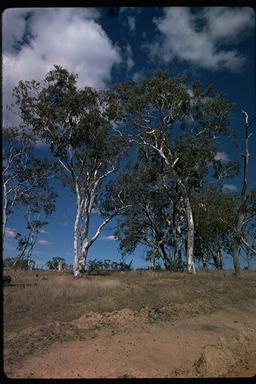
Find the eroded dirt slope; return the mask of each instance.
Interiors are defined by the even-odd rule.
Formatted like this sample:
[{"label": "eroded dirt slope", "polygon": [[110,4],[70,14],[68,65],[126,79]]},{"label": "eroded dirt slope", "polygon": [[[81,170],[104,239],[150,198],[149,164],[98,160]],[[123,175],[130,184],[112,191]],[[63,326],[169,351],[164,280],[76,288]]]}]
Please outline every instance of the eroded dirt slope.
[{"label": "eroded dirt slope", "polygon": [[[97,278],[74,280],[69,276],[55,274],[27,275],[15,275],[17,285],[6,288],[4,294],[4,366],[7,376],[13,378],[101,378],[136,377],[141,378],[168,377],[221,377],[252,376],[256,374],[256,294],[255,273],[247,273],[236,279],[226,273],[199,274],[195,276],[184,274],[159,274],[139,275],[135,273]],[[23,288],[23,283],[30,280],[33,285]]]},{"label": "eroded dirt slope", "polygon": [[113,313],[109,313],[103,316],[96,313],[85,315],[73,322],[74,329],[84,332],[84,339],[69,341],[56,342],[41,352],[36,350],[33,356],[22,359],[18,364],[6,365],[6,373],[9,377],[62,378],[71,378],[82,377],[86,378],[145,377],[205,377],[228,376],[253,376],[256,372],[256,326],[255,317],[256,313],[252,310],[245,314],[232,309],[215,313],[178,320],[152,323],[145,321],[145,313],[135,313],[128,309]]}]

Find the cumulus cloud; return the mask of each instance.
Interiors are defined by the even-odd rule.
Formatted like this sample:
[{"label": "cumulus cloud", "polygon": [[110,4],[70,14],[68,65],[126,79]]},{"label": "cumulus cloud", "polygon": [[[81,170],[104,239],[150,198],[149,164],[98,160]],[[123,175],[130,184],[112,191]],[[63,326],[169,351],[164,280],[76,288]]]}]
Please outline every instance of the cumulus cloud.
[{"label": "cumulus cloud", "polygon": [[120,48],[112,42],[97,21],[98,13],[95,9],[81,8],[56,8],[30,9],[7,9],[3,15],[3,105],[10,104],[12,88],[21,80],[41,79],[56,64],[60,65],[68,70],[79,74],[78,84],[81,88],[86,85],[98,88],[104,88],[111,79],[111,71],[114,65],[118,65],[122,60]]},{"label": "cumulus cloud", "polygon": [[24,35],[26,30],[26,20],[25,18],[28,13],[27,9],[22,8],[18,9],[8,9],[3,13],[2,24],[3,31],[2,40],[2,48],[4,52],[15,53],[18,47],[18,42],[20,42]]},{"label": "cumulus cloud", "polygon": [[169,7],[164,9],[164,13],[163,17],[152,19],[161,35],[154,42],[143,45],[150,50],[150,55],[152,59],[157,58],[165,63],[169,63],[176,58],[182,61],[188,62],[203,68],[214,70],[227,69],[235,71],[239,71],[246,60],[237,50],[222,46],[228,42],[234,45],[240,41],[244,36],[254,25],[254,14],[253,10],[247,7],[211,7],[203,8],[194,14],[189,7]]},{"label": "cumulus cloud", "polygon": [[109,235],[105,236],[101,236],[103,237],[101,239],[106,241],[117,240],[115,236],[113,235]]},{"label": "cumulus cloud", "polygon": [[146,73],[144,69],[141,69],[141,70],[134,72],[132,76],[132,80],[136,82],[139,81],[143,80],[146,76]]},{"label": "cumulus cloud", "polygon": [[128,28],[128,29],[130,33],[134,34],[136,30],[136,20],[137,16],[141,13],[143,8],[139,7],[121,7],[120,9],[121,23],[123,27]]},{"label": "cumulus cloud", "polygon": [[135,21],[136,21],[135,17],[131,16],[128,16],[127,19],[128,25],[131,32],[134,32],[135,30]]},{"label": "cumulus cloud", "polygon": [[14,228],[12,228],[6,227],[5,230],[5,234],[6,238],[14,238],[16,236],[16,232]]},{"label": "cumulus cloud", "polygon": [[215,156],[215,160],[219,160],[225,162],[229,161],[230,160],[229,157],[226,152],[222,151],[218,152],[217,152]]},{"label": "cumulus cloud", "polygon": [[237,192],[237,187],[235,185],[231,184],[224,184],[223,187],[223,191],[228,192]]},{"label": "cumulus cloud", "polygon": [[49,232],[43,229],[42,229],[39,231],[40,233],[49,234]]},{"label": "cumulus cloud", "polygon": [[47,240],[42,239],[38,240],[38,244],[41,245],[45,246],[50,244],[51,243]]},{"label": "cumulus cloud", "polygon": [[203,13],[204,16],[207,20],[209,34],[211,35],[213,39],[224,39],[227,41],[233,41],[234,37],[233,33],[238,37],[248,28],[252,27],[254,24],[253,10],[247,7],[237,8],[239,7],[205,7]]},{"label": "cumulus cloud", "polygon": [[132,49],[130,44],[128,43],[127,42],[126,48],[126,52],[125,57],[126,55],[126,60],[125,60],[126,62],[128,72],[130,70],[131,70],[135,63],[134,64]]}]

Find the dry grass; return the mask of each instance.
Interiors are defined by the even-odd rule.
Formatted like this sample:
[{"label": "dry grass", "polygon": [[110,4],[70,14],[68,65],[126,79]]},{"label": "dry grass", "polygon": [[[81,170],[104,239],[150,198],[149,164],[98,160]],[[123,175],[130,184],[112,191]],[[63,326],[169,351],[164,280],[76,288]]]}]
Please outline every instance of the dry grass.
[{"label": "dry grass", "polygon": [[119,289],[120,281],[109,278],[105,278],[104,280],[88,278],[74,279],[70,274],[60,274],[53,272],[37,272],[38,278],[35,272],[25,271],[16,272],[12,271],[12,285],[5,288],[4,295],[4,322],[6,329],[22,328],[26,325],[44,323],[51,320],[60,320],[67,321],[75,318],[82,313],[87,303],[92,303],[99,298],[109,296],[114,291]]},{"label": "dry grass", "polygon": [[48,323],[56,320],[66,322],[79,318],[85,313],[91,311],[102,313],[127,308],[134,310],[140,310],[145,307],[150,309],[159,308],[168,308],[168,314],[172,306],[178,305],[180,311],[185,311],[186,304],[191,304],[194,311],[205,312],[230,305],[246,306],[248,301],[255,301],[256,297],[255,281],[256,277],[256,272],[244,272],[240,278],[235,278],[230,272],[223,272],[199,273],[195,276],[186,274],[165,272],[157,273],[147,273],[129,272],[121,274],[115,273],[109,276],[93,276],[86,278],[74,279],[72,275],[54,272],[34,271],[11,271],[12,285],[4,288],[4,320],[5,332],[13,332],[29,327]]}]

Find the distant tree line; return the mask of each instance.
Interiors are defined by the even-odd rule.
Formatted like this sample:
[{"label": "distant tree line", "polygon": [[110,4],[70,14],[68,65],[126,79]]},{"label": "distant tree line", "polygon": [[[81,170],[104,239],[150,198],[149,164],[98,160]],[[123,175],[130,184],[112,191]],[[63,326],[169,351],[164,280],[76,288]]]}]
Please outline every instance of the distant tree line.
[{"label": "distant tree line", "polygon": [[[21,121],[20,127],[5,127],[3,131],[3,235],[10,215],[16,207],[22,209],[27,223],[27,234],[17,234],[18,259],[33,260],[32,252],[41,228],[48,223],[44,220],[55,210],[57,195],[51,185],[51,178],[56,177],[74,194],[76,203],[73,232],[74,276],[93,268],[115,269],[109,261],[88,261],[88,251],[110,220],[117,216],[118,222],[114,235],[119,241],[121,255],[132,254],[140,243],[146,247],[146,257],[152,269],[158,269],[161,262],[166,270],[196,272],[196,262],[206,269],[212,266],[217,269],[223,269],[223,252],[233,257],[235,273],[240,274],[240,257],[244,258],[250,268],[255,255],[256,221],[256,188],[248,189],[249,139],[255,118],[250,120],[248,114],[243,110],[244,126],[244,145],[241,193],[224,192],[223,181],[239,174],[239,164],[233,160],[222,161],[218,156],[218,142],[226,137],[231,139],[236,134],[228,122],[233,105],[211,86],[203,88],[197,80],[189,90],[184,77],[171,78],[167,72],[157,71],[149,78],[137,82],[131,81],[116,85],[104,91],[98,91],[90,87],[78,88],[76,75],[55,64],[42,83],[35,81],[20,81],[13,92]],[[36,155],[35,146],[38,141],[47,145],[51,159],[39,159]],[[102,220],[92,235],[90,229],[92,211],[97,209]],[[66,261],[61,258],[53,258],[47,266],[51,269],[61,269]],[[137,155],[131,160],[131,152]]]}]

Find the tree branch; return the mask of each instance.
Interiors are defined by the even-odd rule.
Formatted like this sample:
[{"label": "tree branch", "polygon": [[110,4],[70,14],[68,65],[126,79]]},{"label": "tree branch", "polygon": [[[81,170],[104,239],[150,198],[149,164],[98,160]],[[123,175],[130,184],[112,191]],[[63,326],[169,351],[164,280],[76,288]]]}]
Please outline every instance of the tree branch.
[{"label": "tree branch", "polygon": [[255,254],[256,254],[256,249],[255,249],[247,242],[243,236],[241,238],[242,243],[252,252]]},{"label": "tree branch", "polygon": [[72,173],[72,171],[62,162],[63,161],[58,158],[59,163],[63,166],[65,170],[69,172],[71,175]]}]

